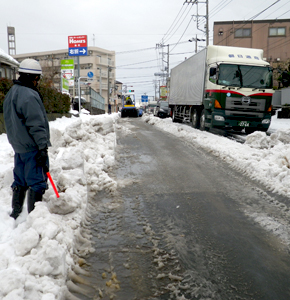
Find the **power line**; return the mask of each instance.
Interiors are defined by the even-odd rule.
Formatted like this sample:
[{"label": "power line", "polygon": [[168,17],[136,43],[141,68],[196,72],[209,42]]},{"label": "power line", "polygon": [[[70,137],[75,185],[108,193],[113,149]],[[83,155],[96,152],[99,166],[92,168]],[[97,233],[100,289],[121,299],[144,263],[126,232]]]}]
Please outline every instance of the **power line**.
[{"label": "power line", "polygon": [[148,83],[150,83],[148,82],[152,83],[152,80],[148,81],[129,81],[131,85],[132,84],[134,83],[135,84]]},{"label": "power line", "polygon": [[[289,0],[286,4],[284,4],[275,10],[265,17],[264,18],[264,19],[268,17],[272,14],[284,7],[284,6],[290,2]],[[283,15],[288,12],[290,11],[289,9],[287,12],[286,10],[286,12],[281,15]]]},{"label": "power line", "polygon": [[[171,25],[167,31],[164,35],[160,42],[160,43],[164,43],[163,42],[167,34],[169,34],[170,30],[171,32],[171,27],[174,28],[172,27],[178,17],[178,16],[184,7],[185,6],[182,6],[176,17]],[[185,11],[184,11],[181,16],[183,15]]]},{"label": "power line", "polygon": [[[152,49],[156,50],[156,47],[149,47],[151,48],[147,48],[139,49],[131,50],[120,52],[116,52],[116,54],[125,54],[138,52],[150,50],[154,50]],[[187,41],[183,41],[178,44],[181,44],[188,43],[188,39]],[[169,46],[176,45],[174,44],[169,44]]]},{"label": "power line", "polygon": [[148,75],[150,76],[139,76],[125,77],[117,77],[120,79],[136,78],[145,78],[152,77],[152,75]]},{"label": "power line", "polygon": [[282,42],[274,47],[270,47],[266,49],[268,50],[272,50],[282,46],[284,46],[290,43],[290,38],[287,39],[289,40],[280,41]]},{"label": "power line", "polygon": [[[210,16],[211,17],[215,15],[221,10],[223,9],[233,1],[234,0],[225,0],[227,1],[221,0],[210,12],[209,14]],[[206,20],[204,18],[201,22],[201,23],[205,23]]]},{"label": "power line", "polygon": [[[120,68],[121,70],[130,69],[144,69],[157,68],[157,66],[149,66],[147,67],[140,67],[126,68]],[[115,68],[120,69],[118,67]]]},{"label": "power line", "polygon": [[[238,28],[241,29],[248,25],[249,24],[245,22],[250,21],[255,19],[253,18],[255,18],[263,12],[264,12],[274,5],[278,3],[281,0],[277,0],[277,1],[273,3],[265,9],[257,14],[253,17],[245,21],[244,20],[245,24],[242,26]],[[218,42],[217,45],[224,41],[224,40],[228,38],[226,36],[225,38]],[[236,42],[238,42],[237,40]]]},{"label": "power line", "polygon": [[277,0],[277,1],[273,3],[269,6],[260,12],[249,19],[249,20],[253,20],[263,13],[264,12],[276,4],[282,0]]},{"label": "power line", "polygon": [[120,68],[132,65],[134,65],[146,63],[154,61],[156,61],[156,59],[152,59],[154,60],[151,60],[140,62],[130,64],[124,65],[116,66],[116,68]]},{"label": "power line", "polygon": [[175,53],[170,53],[170,55],[177,55],[186,54],[195,53],[195,51],[191,51],[189,52]]},{"label": "power line", "polygon": [[[226,0],[226,1],[223,0],[221,1],[210,11],[210,15],[211,17],[218,13],[218,12],[226,6],[231,2],[234,0]],[[226,2],[228,1],[228,3]]]},{"label": "power line", "polygon": [[[278,17],[280,17],[284,15],[288,12],[290,11],[289,9],[288,11],[287,11]],[[290,2],[289,0],[288,3]]]},{"label": "power line", "polygon": [[183,36],[188,28],[190,23],[191,23],[191,22],[193,18],[193,16],[192,16],[188,24],[180,38],[171,50],[170,52],[175,48],[180,41]]},{"label": "power line", "polygon": [[163,43],[165,43],[172,38],[172,37],[177,31],[181,26],[185,20],[193,6],[191,6],[191,7],[188,11],[186,15],[180,24],[176,29],[174,32],[175,33],[172,33],[170,37],[168,37],[165,39],[164,39]]},{"label": "power line", "polygon": [[116,54],[123,54],[135,52],[139,52],[143,51],[152,50],[156,48],[154,47],[149,47],[151,48],[147,48],[132,50],[124,51],[120,52],[116,52]]}]

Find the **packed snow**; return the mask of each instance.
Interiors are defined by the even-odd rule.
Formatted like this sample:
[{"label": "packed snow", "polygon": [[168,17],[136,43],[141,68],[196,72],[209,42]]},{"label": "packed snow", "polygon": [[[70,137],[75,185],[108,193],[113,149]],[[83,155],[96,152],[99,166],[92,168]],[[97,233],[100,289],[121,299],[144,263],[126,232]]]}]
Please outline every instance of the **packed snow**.
[{"label": "packed snow", "polygon": [[[0,300],[40,300],[75,299],[67,289],[74,286],[73,279],[82,272],[80,267],[83,256],[93,251],[89,236],[82,228],[90,213],[87,200],[102,190],[107,190],[113,193],[118,189],[118,183],[110,177],[110,171],[115,167],[116,128],[130,134],[130,132],[122,122],[118,122],[119,113],[94,116],[80,113],[80,117],[61,118],[50,123],[52,147],[49,148],[50,172],[56,184],[60,197],[57,198],[50,184],[44,196],[43,202],[37,203],[35,209],[28,216],[26,203],[22,213],[16,221],[8,216],[11,212],[11,186],[13,179],[13,151],[7,140],[6,134],[0,135],[1,146],[0,151],[0,253]],[[273,192],[290,197],[290,120],[273,118],[270,130],[272,134],[268,136],[264,133],[258,132],[248,135],[244,144],[207,132],[202,132],[186,125],[172,123],[171,119],[161,119],[145,114],[140,120],[148,123],[181,139],[199,146],[205,149],[245,174],[262,183]],[[269,222],[269,217],[260,215],[251,216],[268,231],[278,228],[277,221]],[[289,227],[283,226],[283,242],[290,244],[288,237]]]}]

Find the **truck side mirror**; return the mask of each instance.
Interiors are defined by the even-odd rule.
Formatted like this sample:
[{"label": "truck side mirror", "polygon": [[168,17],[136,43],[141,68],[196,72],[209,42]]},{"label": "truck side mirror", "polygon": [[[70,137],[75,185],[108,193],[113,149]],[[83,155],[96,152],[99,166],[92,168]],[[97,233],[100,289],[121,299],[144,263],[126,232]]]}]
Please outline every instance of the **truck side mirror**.
[{"label": "truck side mirror", "polygon": [[216,76],[216,67],[212,67],[211,69],[210,67],[210,77],[214,77],[215,74]]},{"label": "truck side mirror", "polygon": [[215,83],[216,81],[216,77],[217,71],[216,67],[211,67],[209,71],[209,79],[210,81]]}]

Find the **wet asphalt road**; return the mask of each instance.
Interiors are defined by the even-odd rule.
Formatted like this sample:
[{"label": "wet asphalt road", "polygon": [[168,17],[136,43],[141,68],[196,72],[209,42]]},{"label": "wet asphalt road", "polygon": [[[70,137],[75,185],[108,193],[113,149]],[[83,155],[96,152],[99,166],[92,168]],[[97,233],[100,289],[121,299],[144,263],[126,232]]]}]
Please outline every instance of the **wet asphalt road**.
[{"label": "wet asphalt road", "polygon": [[[245,214],[246,210],[260,210],[263,205],[267,211],[266,202],[278,196],[270,194],[259,185],[233,170],[213,156],[194,146],[186,145],[177,138],[161,131],[139,119],[126,119],[118,119],[116,154],[117,168],[111,175],[117,180],[119,187],[117,192],[113,195],[104,192],[97,195],[97,199],[91,199],[93,210],[91,227],[96,252],[87,259],[91,266],[86,269],[93,274],[88,280],[91,287],[84,287],[89,296],[75,294],[81,299],[118,299],[122,300],[145,299],[215,299],[219,300],[240,299],[290,300],[290,259],[288,248],[274,236],[259,226]],[[279,201],[289,204],[289,200],[279,197]]]}]

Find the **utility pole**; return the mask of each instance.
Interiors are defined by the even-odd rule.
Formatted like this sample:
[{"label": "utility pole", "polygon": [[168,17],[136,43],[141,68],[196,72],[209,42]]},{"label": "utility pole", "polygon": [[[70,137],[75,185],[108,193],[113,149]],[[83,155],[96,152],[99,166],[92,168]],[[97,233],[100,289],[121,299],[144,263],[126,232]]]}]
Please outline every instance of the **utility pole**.
[{"label": "utility pole", "polygon": [[169,68],[169,43],[167,46],[167,79],[169,76],[169,71],[170,73]]},{"label": "utility pole", "polygon": [[[170,73],[169,66],[169,44],[165,45],[162,43],[158,44],[156,44],[156,48],[161,48],[162,50],[162,72],[166,71],[166,73],[156,73],[153,75],[162,77],[162,86],[166,86],[167,93],[168,93],[169,87],[169,77]],[[164,54],[163,48],[166,47],[167,45],[167,61],[164,60],[165,52]],[[160,79],[159,81],[159,100],[160,98]],[[155,100],[156,98],[156,85],[155,87]],[[163,65],[164,61],[166,64],[166,66],[164,68]]]},{"label": "utility pole", "polygon": [[[206,37],[206,46],[210,45],[209,44],[209,3],[208,5],[209,0],[202,1],[196,0],[187,0],[183,3],[186,4],[196,4],[197,6],[197,14],[195,15],[193,15],[197,17],[197,29],[205,33]],[[204,15],[199,15],[198,12],[198,4],[201,3],[206,4],[206,14]],[[199,17],[204,17],[206,22],[205,23],[205,30],[199,28]]]},{"label": "utility pole", "polygon": [[[162,50],[161,55],[162,53],[162,70],[161,70],[163,73],[165,69],[166,73],[166,77],[169,77],[169,43],[168,45],[165,45],[162,43],[158,44],[156,44],[156,49],[159,48],[163,49]],[[164,53],[163,48],[165,47],[167,46],[167,61],[164,61]],[[164,75],[161,76],[163,77],[162,80],[163,82],[162,83],[164,86]],[[163,63],[165,62],[166,63],[166,67],[163,67]]]},{"label": "utility pole", "polygon": [[209,0],[206,0],[206,46],[210,45],[209,44],[209,3],[208,5]]}]

